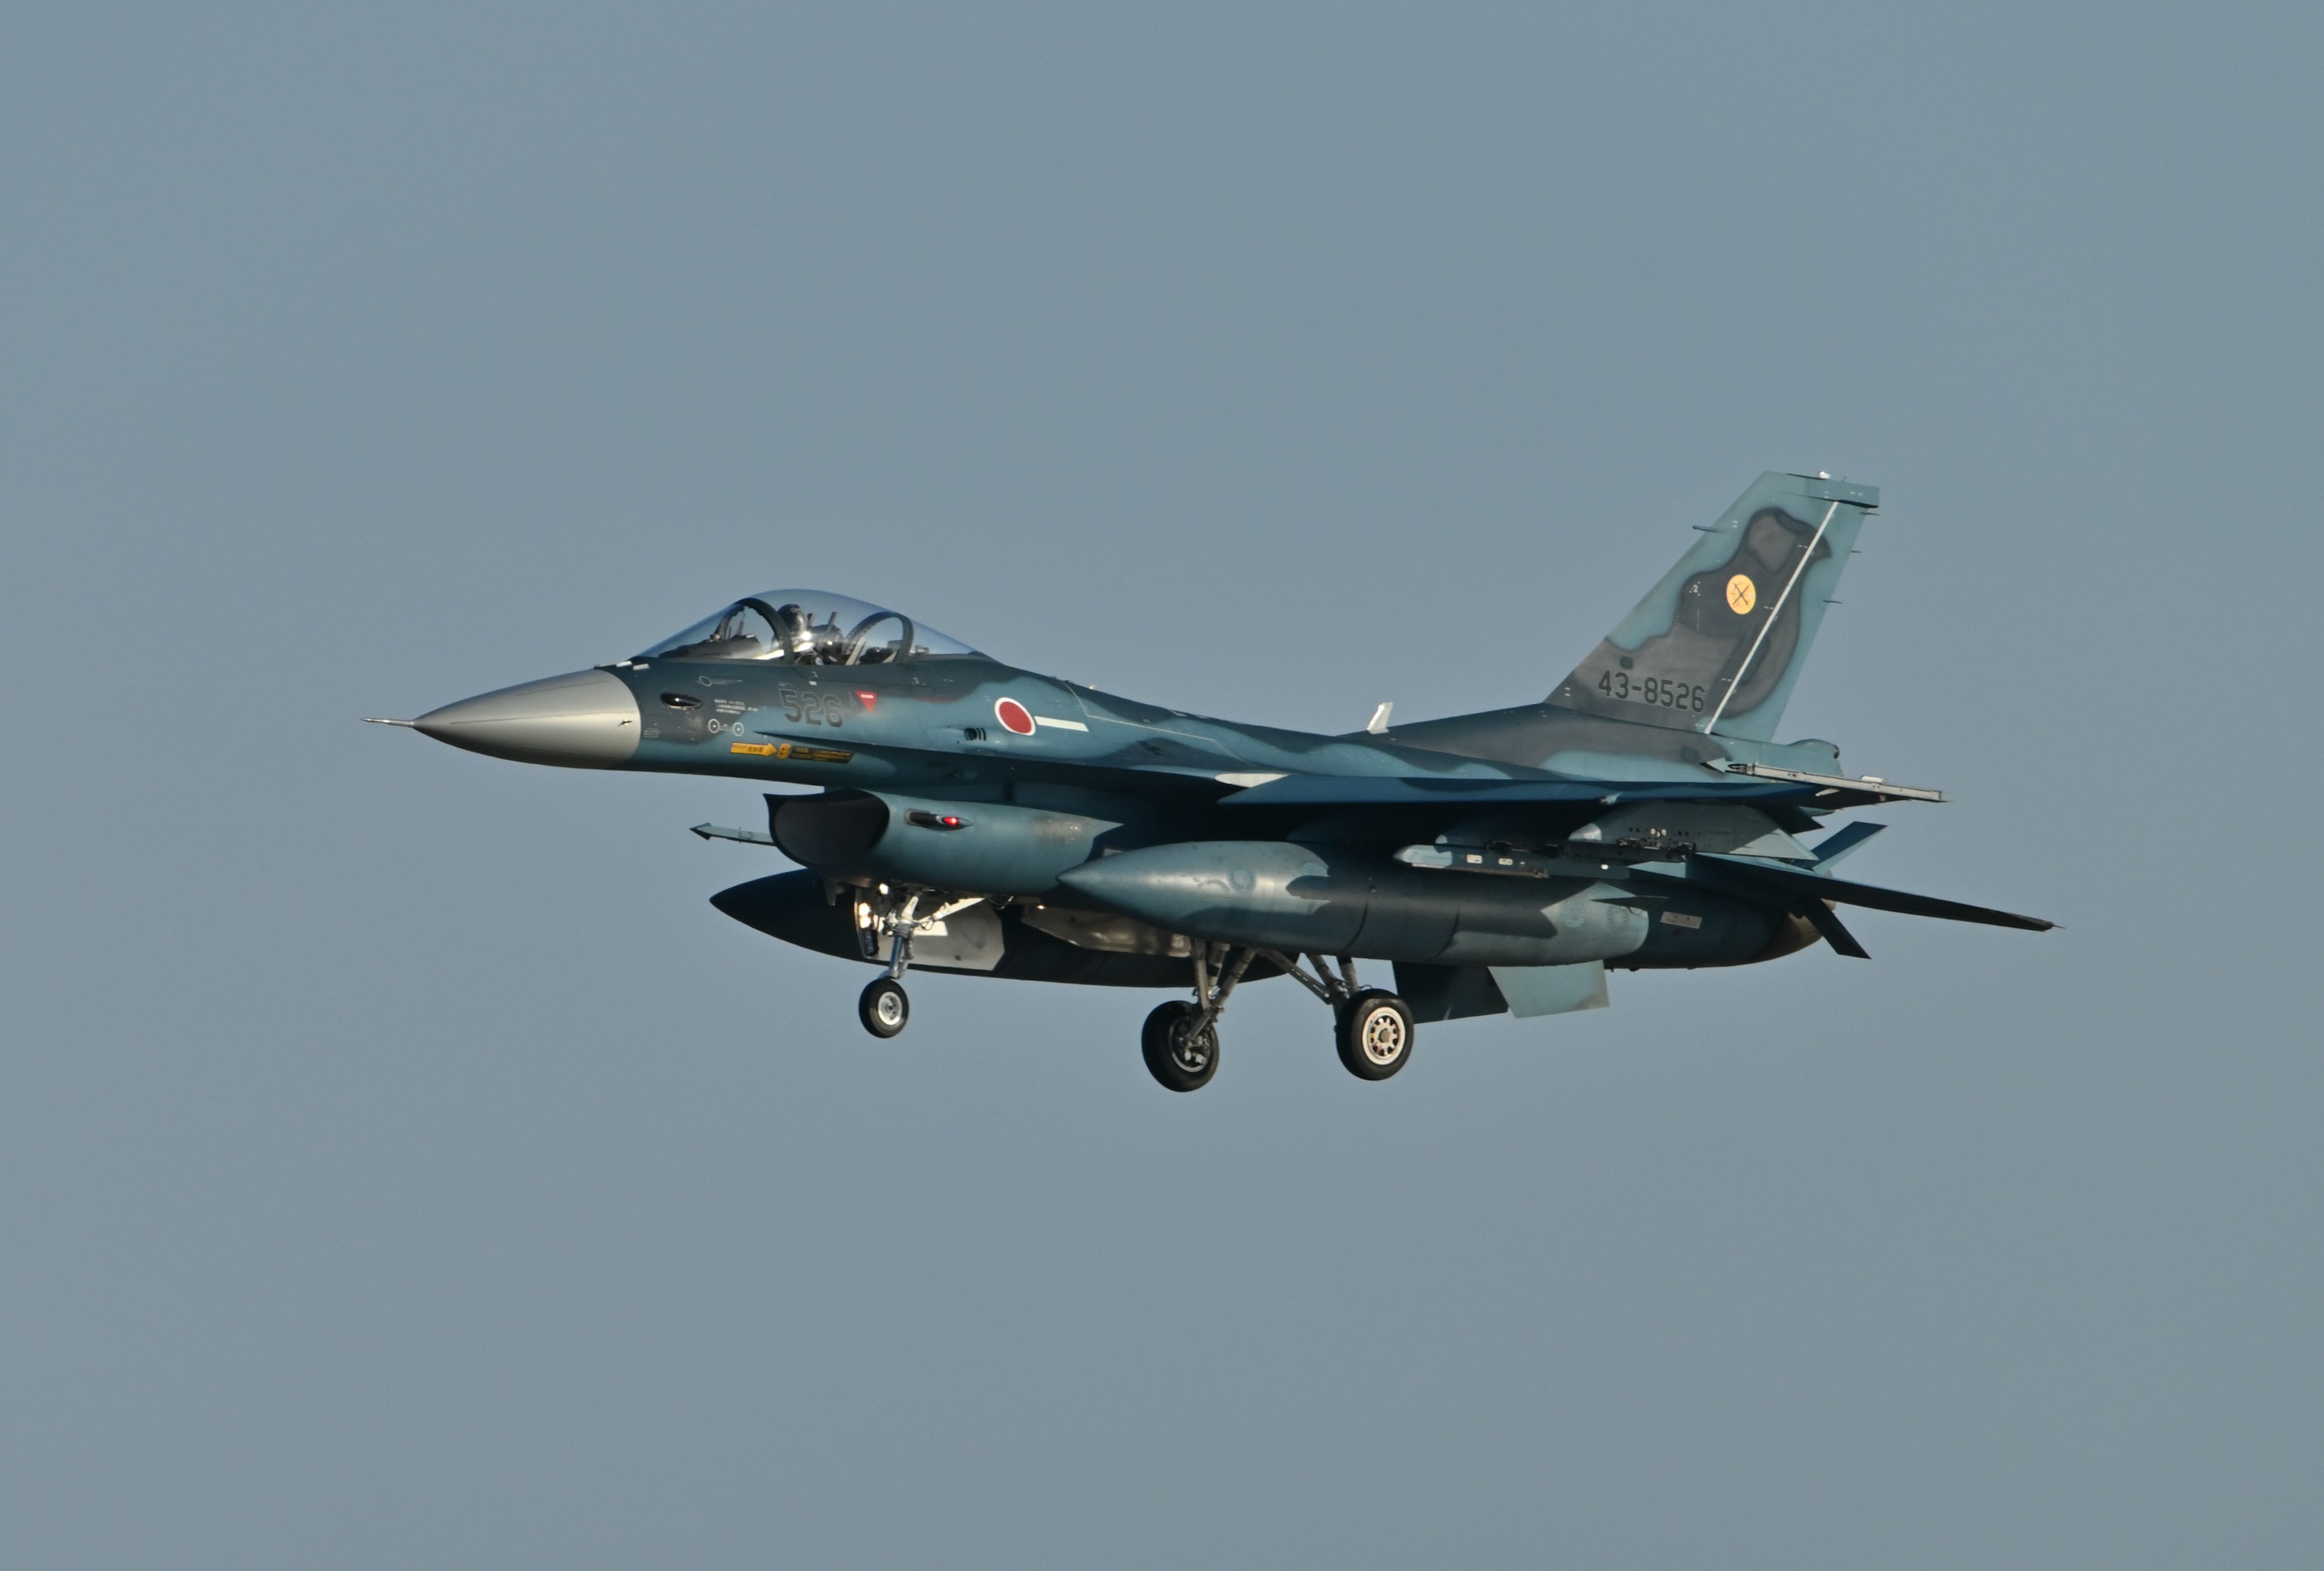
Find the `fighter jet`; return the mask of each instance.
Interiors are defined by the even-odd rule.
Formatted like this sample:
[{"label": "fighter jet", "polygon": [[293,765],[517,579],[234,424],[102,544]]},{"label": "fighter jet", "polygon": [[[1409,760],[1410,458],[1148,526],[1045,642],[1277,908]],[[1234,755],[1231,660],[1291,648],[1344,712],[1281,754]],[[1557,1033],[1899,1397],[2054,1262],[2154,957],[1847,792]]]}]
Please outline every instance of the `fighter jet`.
[{"label": "fighter jet", "polygon": [[[696,825],[700,836],[772,846],[798,866],[711,896],[726,916],[801,948],[879,968],[858,1002],[864,1029],[890,1039],[907,1026],[908,970],[1182,992],[1145,1017],[1140,1048],[1154,1079],[1177,1093],[1208,1085],[1220,1065],[1219,1019],[1240,984],[1287,976],[1331,1011],[1339,1058],[1360,1080],[1388,1080],[1410,1061],[1418,1025],[1489,1015],[1543,1016],[1606,1006],[1609,973],[1757,965],[1823,943],[1843,956],[1868,956],[1838,912],[1849,906],[2041,931],[2050,921],[1843,879],[1838,866],[1883,827],[1858,820],[1808,842],[1831,815],[1883,804],[1942,801],[1941,792],[1843,774],[1832,743],[1775,740],[1777,725],[1878,491],[1827,476],[1769,473],[1752,484],[1582,661],[1536,703],[1400,725],[1382,703],[1365,729],[1332,736],[1239,724],[1132,700],[1012,666],[899,613],[821,590],[779,589],[744,597],[632,658],[484,694],[394,724],[492,757],[540,764],[723,776],[815,790],[768,794],[765,829]],[[1393,988],[1365,984],[1360,961],[1392,966]]]}]

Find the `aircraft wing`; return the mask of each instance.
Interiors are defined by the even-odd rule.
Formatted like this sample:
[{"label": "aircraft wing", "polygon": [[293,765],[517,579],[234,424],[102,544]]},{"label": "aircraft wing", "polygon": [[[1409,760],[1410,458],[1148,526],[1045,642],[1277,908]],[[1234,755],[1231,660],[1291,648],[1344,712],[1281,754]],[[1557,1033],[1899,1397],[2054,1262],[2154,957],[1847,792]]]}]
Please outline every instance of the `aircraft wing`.
[{"label": "aircraft wing", "polygon": [[[1694,781],[1618,781],[1554,778],[1514,780],[1464,777],[1339,777],[1287,775],[1250,786],[1221,799],[1220,807],[1370,809],[1397,818],[1422,809],[1632,802],[1694,802],[1831,809],[1900,800],[1942,800],[1941,792],[1882,781],[1764,769],[1738,769]],[[1867,824],[1842,831],[1829,842],[1831,854],[1824,862],[1805,866],[1745,855],[1693,852],[1683,863],[1633,864],[1629,876],[1652,882],[1694,883],[1744,898],[1794,907],[1808,917],[1843,955],[1864,953],[1824,902],[2031,930],[2048,930],[2056,925],[2047,919],[1840,879],[1818,868],[1835,863],[1879,827]]]},{"label": "aircraft wing", "polygon": [[1759,858],[1698,852],[1689,858],[1683,873],[1665,873],[1651,867],[1637,870],[1651,876],[1683,882],[1699,882],[1751,898],[1836,902],[1900,913],[2039,931],[2053,929],[2057,924],[2042,919],[1844,880],[1794,865],[1777,864]]},{"label": "aircraft wing", "polygon": [[1897,800],[1942,800],[1937,791],[1842,777],[1741,770],[1696,780],[1617,781],[1560,777],[1519,779],[1444,776],[1342,776],[1286,775],[1252,784],[1221,799],[1221,807],[1374,808],[1671,801],[1803,806],[1831,809]]}]

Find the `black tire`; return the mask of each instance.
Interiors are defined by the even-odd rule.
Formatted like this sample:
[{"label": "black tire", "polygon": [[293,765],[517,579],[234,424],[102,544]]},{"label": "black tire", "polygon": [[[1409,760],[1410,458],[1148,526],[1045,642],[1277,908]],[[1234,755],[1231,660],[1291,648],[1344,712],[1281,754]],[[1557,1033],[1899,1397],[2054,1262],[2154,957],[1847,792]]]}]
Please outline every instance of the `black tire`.
[{"label": "black tire", "polygon": [[890,1039],[900,1033],[908,1022],[909,1008],[908,998],[901,985],[892,979],[883,976],[875,980],[863,990],[859,1001],[859,1017],[865,1030],[876,1038]]},{"label": "black tire", "polygon": [[1364,1080],[1381,1081],[1397,1073],[1410,1059],[1416,1028],[1410,1009],[1401,998],[1382,989],[1359,992],[1340,1012],[1336,1035],[1340,1058],[1351,1074]]},{"label": "black tire", "polygon": [[1217,1069],[1220,1047],[1214,1021],[1197,1034],[1192,1031],[1198,1011],[1190,1001],[1180,1000],[1165,1003],[1148,1014],[1141,1033],[1141,1049],[1147,1067],[1159,1085],[1174,1092],[1192,1092],[1208,1084]]}]

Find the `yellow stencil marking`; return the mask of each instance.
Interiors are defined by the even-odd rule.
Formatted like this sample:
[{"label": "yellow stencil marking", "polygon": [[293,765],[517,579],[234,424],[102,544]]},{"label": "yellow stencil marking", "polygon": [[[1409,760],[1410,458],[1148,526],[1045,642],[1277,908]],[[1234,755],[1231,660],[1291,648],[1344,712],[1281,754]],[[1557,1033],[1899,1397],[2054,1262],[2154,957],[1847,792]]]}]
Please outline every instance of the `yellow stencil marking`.
[{"label": "yellow stencil marking", "polygon": [[803,744],[788,743],[774,744],[737,742],[730,744],[730,753],[770,757],[777,760],[842,764],[851,762],[854,755],[851,751],[816,747]]},{"label": "yellow stencil marking", "polygon": [[1746,575],[1737,574],[1729,580],[1725,589],[1726,599],[1731,609],[1738,615],[1749,614],[1756,606],[1757,592],[1753,580]]}]

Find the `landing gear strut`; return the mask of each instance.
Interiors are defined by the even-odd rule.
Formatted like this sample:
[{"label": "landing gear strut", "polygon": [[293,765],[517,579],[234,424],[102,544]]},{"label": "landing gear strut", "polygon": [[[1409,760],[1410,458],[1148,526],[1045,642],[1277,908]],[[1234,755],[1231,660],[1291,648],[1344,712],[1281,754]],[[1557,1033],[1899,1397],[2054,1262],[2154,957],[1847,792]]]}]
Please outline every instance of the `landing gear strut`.
[{"label": "landing gear strut", "polygon": [[1416,1027],[1409,1005],[1389,991],[1360,987],[1352,956],[1337,956],[1337,973],[1323,955],[1305,956],[1314,966],[1312,975],[1297,957],[1275,951],[1198,943],[1194,949],[1195,1000],[1173,1000],[1149,1013],[1141,1034],[1141,1049],[1148,1068],[1160,1085],[1176,1093],[1200,1089],[1215,1075],[1220,1052],[1216,1022],[1226,1001],[1254,959],[1263,959],[1298,981],[1334,1012],[1339,1058],[1351,1073],[1364,1080],[1383,1080],[1397,1073],[1410,1058]]},{"label": "landing gear strut", "polygon": [[1352,956],[1339,956],[1336,976],[1322,955],[1309,956],[1315,970],[1313,976],[1292,956],[1270,951],[1261,951],[1266,958],[1300,983],[1334,1011],[1336,1044],[1342,1065],[1360,1079],[1377,1081],[1394,1076],[1409,1061],[1416,1027],[1409,1006],[1391,991],[1360,988]]},{"label": "landing gear strut", "polygon": [[1173,1092],[1192,1092],[1207,1084],[1215,1073],[1220,1054],[1216,1021],[1257,953],[1250,948],[1236,950],[1222,945],[1200,944],[1194,950],[1195,1000],[1175,1000],[1159,1006],[1148,1016],[1141,1035],[1141,1051],[1148,1068],[1158,1083]]},{"label": "landing gear strut", "polygon": [[[915,914],[926,891],[908,894],[899,908],[880,911],[874,919],[870,904],[864,904],[865,920],[862,929],[864,957],[875,958],[880,938],[890,939],[887,975],[868,984],[859,998],[859,1017],[866,1030],[879,1039],[891,1039],[901,1032],[909,1021],[909,1000],[900,982],[910,964],[911,940],[919,931],[979,902],[985,897],[974,896],[948,901],[923,918]],[[887,885],[879,886],[884,905]]]}]

